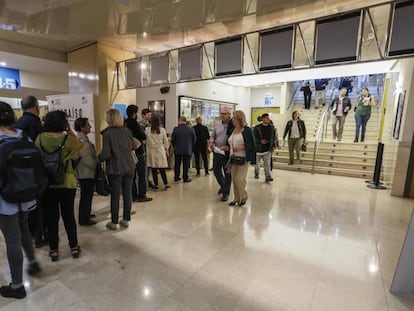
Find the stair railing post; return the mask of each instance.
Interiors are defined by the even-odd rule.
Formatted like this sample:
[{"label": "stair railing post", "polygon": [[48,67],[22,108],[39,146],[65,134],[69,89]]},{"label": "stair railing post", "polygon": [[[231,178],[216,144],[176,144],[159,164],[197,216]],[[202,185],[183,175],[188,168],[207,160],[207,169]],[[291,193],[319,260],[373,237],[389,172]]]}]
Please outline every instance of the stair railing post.
[{"label": "stair railing post", "polygon": [[386,189],[386,187],[381,185],[380,184],[380,178],[382,163],[384,147],[384,143],[379,142],[378,144],[376,160],[374,172],[373,180],[372,182],[367,184],[367,187],[375,189],[382,189],[380,190]]}]

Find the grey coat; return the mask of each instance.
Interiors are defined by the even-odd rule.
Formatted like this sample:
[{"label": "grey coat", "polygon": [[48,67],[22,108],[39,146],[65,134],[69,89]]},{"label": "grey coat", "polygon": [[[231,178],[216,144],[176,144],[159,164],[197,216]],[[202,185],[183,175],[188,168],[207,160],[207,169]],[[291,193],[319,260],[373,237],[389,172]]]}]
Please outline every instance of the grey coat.
[{"label": "grey coat", "polygon": [[122,175],[135,170],[135,163],[131,153],[135,147],[131,131],[127,128],[123,127],[109,127],[104,130],[101,133],[103,137],[103,146],[102,151],[99,155],[99,162],[107,161],[107,173],[111,175]]},{"label": "grey coat", "polygon": [[84,147],[80,152],[80,160],[76,167],[76,172],[78,179],[94,179],[95,175],[96,167],[98,163],[98,159],[96,153],[95,147],[84,133],[80,132],[79,131],[78,136],[79,140],[83,143]]}]

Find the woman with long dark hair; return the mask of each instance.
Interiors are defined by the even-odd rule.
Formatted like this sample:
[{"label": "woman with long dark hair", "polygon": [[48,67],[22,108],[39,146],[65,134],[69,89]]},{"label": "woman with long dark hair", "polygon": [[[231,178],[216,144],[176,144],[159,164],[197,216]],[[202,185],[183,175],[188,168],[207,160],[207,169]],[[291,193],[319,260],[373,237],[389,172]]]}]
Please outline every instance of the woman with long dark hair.
[{"label": "woman with long dark hair", "polygon": [[43,196],[46,222],[48,230],[49,245],[50,249],[49,255],[52,261],[57,261],[59,257],[59,252],[58,248],[59,242],[59,219],[61,214],[69,242],[71,253],[73,258],[78,258],[80,254],[81,249],[78,243],[77,232],[77,228],[74,213],[74,203],[77,185],[77,178],[72,163],[79,158],[79,153],[83,147],[83,145],[72,131],[67,120],[67,116],[65,112],[61,111],[51,111],[45,117],[43,131],[36,139],[36,144],[47,152],[52,153],[62,147],[61,158],[65,167],[64,179],[63,183],[50,185]]},{"label": "woman with long dark hair", "polygon": [[158,191],[158,171],[159,171],[164,184],[165,189],[169,188],[168,182],[166,174],[166,168],[168,168],[167,155],[167,151],[169,145],[165,129],[160,126],[160,117],[154,116],[151,120],[151,126],[145,129],[146,138],[147,160],[147,166],[151,168],[153,179],[154,185],[153,189]]}]

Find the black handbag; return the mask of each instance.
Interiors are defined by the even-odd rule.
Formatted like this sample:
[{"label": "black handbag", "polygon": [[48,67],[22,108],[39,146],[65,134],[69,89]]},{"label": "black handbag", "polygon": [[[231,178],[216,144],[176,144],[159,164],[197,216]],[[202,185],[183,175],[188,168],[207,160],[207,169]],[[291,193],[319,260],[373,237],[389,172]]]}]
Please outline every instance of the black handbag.
[{"label": "black handbag", "polygon": [[244,157],[236,156],[232,155],[230,159],[230,163],[236,165],[244,165],[246,162],[246,158]]},{"label": "black handbag", "polygon": [[106,196],[110,194],[110,192],[111,188],[109,183],[108,178],[103,168],[101,163],[98,163],[96,167],[95,180],[95,188],[96,192],[100,195]]},{"label": "black handbag", "polygon": [[301,150],[304,152],[308,151],[307,150],[307,144],[303,143],[301,147]]}]

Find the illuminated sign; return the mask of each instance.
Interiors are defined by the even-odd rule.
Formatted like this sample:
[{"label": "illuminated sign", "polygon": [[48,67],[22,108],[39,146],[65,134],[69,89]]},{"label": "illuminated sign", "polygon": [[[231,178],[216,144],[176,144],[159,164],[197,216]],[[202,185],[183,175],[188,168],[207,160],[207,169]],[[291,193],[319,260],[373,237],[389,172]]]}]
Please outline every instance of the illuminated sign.
[{"label": "illuminated sign", "polygon": [[0,68],[0,88],[5,89],[20,89],[20,74],[19,70],[4,68]]}]

